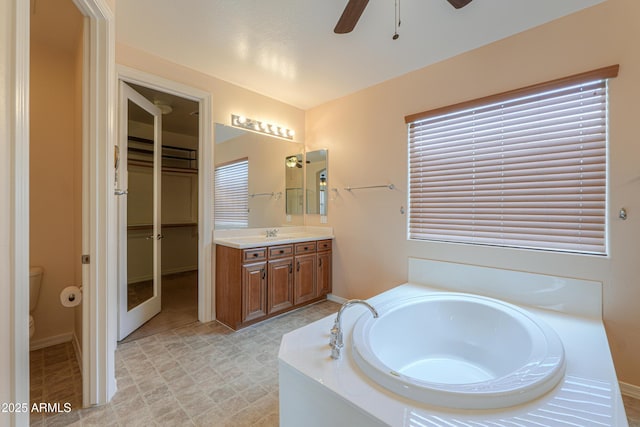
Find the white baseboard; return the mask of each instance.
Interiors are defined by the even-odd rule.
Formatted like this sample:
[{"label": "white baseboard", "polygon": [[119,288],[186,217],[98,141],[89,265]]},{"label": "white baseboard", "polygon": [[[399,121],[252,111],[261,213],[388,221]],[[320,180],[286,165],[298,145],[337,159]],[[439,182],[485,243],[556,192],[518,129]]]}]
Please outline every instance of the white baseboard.
[{"label": "white baseboard", "polygon": [[622,394],[636,399],[640,399],[640,386],[632,385],[627,383],[621,382],[619,382],[620,390]]},{"label": "white baseboard", "polygon": [[48,347],[59,344],[68,342],[73,340],[73,332],[66,333],[57,335],[36,340],[32,340],[29,347],[30,351],[36,350]]},{"label": "white baseboard", "polygon": [[162,274],[163,275],[173,274],[192,271],[197,271],[199,266],[195,265],[193,266],[187,266],[179,267],[171,269],[163,269]]},{"label": "white baseboard", "polygon": [[78,337],[75,332],[73,333],[72,342],[73,346],[75,355],[79,366],[81,371],[82,371],[82,347],[80,344]]},{"label": "white baseboard", "polygon": [[340,297],[330,293],[330,294],[327,295],[327,299],[334,302],[341,304],[346,303],[344,302],[348,301],[347,299]]},{"label": "white baseboard", "polygon": [[[197,271],[198,269],[197,265],[193,266],[186,266],[169,269],[162,269],[161,275],[165,275],[174,274],[192,271]],[[145,276],[140,276],[129,279],[129,284],[132,284],[152,280],[154,276],[150,275],[143,275]]]}]

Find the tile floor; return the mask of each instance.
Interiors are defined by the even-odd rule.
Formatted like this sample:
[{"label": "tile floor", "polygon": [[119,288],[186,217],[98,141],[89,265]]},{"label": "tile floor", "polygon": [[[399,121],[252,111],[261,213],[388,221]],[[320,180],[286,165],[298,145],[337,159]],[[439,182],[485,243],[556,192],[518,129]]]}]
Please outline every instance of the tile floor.
[{"label": "tile floor", "polygon": [[[277,355],[282,334],[336,312],[339,305],[326,301],[288,314],[245,329],[235,333],[215,322],[204,324],[196,323],[119,345],[116,352],[116,373],[119,391],[109,404],[101,407],[76,410],[68,413],[32,416],[31,426],[234,426],[278,426],[278,392]],[[31,382],[32,401],[71,401],[74,409],[79,407],[81,388],[80,374],[70,343],[31,352],[32,377]],[[640,427],[640,400],[623,396],[630,427]]]},{"label": "tile floor", "polygon": [[[162,276],[162,287],[161,312],[125,338],[122,342],[128,342],[161,332],[167,330],[186,325],[197,321],[198,290],[197,287],[198,271],[190,271],[186,272]],[[135,286],[128,289],[135,294]],[[133,298],[139,298],[141,295],[137,295]],[[145,301],[147,297],[142,297]]]},{"label": "tile floor", "polygon": [[[215,322],[204,324],[196,323],[129,342],[119,344],[116,353],[116,374],[119,391],[108,405],[46,416],[33,416],[31,426],[151,426],[156,425],[179,426],[278,426],[278,385],[277,356],[282,334],[338,311],[339,304],[325,301],[235,332]],[[79,387],[79,377],[69,377],[69,387]],[[31,396],[36,399],[50,395],[44,393]],[[72,385],[75,378],[77,385]]]},{"label": "tile floor", "polygon": [[[60,403],[58,404],[70,403],[72,408],[80,408],[82,404],[82,384],[81,373],[72,343],[68,342],[30,352],[30,397],[31,403],[37,402]],[[35,414],[31,416],[32,422],[41,420],[43,416]]]}]

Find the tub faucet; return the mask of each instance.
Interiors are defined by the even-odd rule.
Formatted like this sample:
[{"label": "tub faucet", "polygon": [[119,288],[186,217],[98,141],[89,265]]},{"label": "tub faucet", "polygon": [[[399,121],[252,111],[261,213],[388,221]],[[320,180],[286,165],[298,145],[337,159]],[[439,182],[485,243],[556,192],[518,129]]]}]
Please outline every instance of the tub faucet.
[{"label": "tub faucet", "polygon": [[362,304],[370,310],[374,318],[378,318],[378,313],[374,307],[364,300],[356,299],[349,300],[343,303],[337,315],[333,326],[330,332],[330,336],[331,358],[338,360],[341,356],[341,350],[344,345],[341,324],[342,313],[347,308],[356,304]]}]

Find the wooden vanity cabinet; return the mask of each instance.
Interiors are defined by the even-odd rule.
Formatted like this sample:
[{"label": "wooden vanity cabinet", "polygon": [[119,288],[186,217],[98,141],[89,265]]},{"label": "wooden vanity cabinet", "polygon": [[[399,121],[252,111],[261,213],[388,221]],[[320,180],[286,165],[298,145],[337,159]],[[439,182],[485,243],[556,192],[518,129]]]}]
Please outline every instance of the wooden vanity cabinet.
[{"label": "wooden vanity cabinet", "polygon": [[216,319],[235,330],[298,307],[324,298],[331,290],[331,240],[323,240],[256,248],[238,249],[216,244]]},{"label": "wooden vanity cabinet", "polygon": [[294,292],[294,303],[298,305],[316,298],[316,242],[304,242],[295,245],[295,265]]},{"label": "wooden vanity cabinet", "polygon": [[324,240],[318,242],[317,249],[317,263],[316,286],[316,296],[321,297],[331,293],[332,289],[332,240]]},{"label": "wooden vanity cabinet", "polygon": [[267,292],[266,271],[267,265],[265,261],[259,263],[242,265],[242,306],[241,323],[247,322],[267,316]]},{"label": "wooden vanity cabinet", "polygon": [[293,281],[294,283],[293,266],[293,252],[292,245],[286,245],[269,248],[268,274],[267,299],[267,314],[274,314],[291,308],[294,304]]}]

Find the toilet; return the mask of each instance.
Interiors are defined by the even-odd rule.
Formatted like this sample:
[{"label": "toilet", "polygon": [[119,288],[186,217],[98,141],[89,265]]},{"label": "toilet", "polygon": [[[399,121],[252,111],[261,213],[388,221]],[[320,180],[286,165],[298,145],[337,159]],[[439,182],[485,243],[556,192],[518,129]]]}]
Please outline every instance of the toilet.
[{"label": "toilet", "polygon": [[40,291],[43,272],[43,267],[32,266],[30,269],[30,281],[29,304],[29,337],[31,338],[34,334],[35,330],[34,321],[32,314],[35,309],[37,305]]}]

